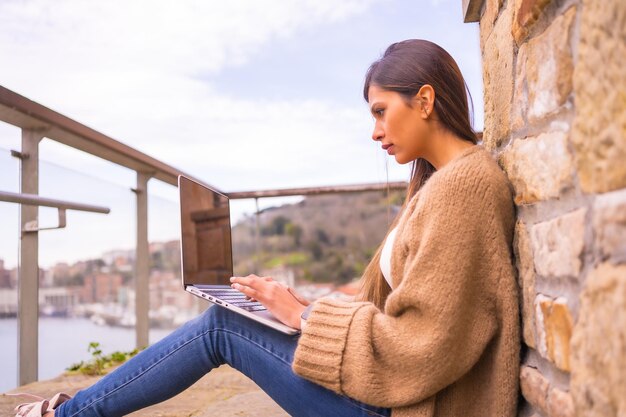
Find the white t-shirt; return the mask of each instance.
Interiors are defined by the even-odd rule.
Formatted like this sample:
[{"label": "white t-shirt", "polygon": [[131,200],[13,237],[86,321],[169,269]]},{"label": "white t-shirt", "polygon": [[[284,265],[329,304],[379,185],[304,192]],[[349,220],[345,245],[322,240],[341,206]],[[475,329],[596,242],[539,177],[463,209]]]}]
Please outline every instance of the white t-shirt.
[{"label": "white t-shirt", "polygon": [[391,268],[391,257],[393,244],[396,236],[397,230],[396,226],[388,235],[382,250],[380,260],[380,267],[384,277],[388,283],[393,289],[392,283]]}]

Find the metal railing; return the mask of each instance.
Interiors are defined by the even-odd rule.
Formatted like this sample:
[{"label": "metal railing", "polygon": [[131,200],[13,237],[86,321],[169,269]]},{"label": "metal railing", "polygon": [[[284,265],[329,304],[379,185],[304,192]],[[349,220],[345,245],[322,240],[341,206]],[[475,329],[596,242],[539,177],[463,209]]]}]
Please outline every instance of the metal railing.
[{"label": "metal railing", "polygon": [[16,203],[27,205],[53,207],[62,210],[72,210],[83,211],[107,214],[111,211],[106,207],[64,201],[42,197],[34,194],[23,194],[0,191],[0,201]]},{"label": "metal railing", "polygon": [[66,228],[66,210],[72,210],[108,214],[111,210],[106,207],[97,206],[85,204],[68,202],[59,200],[41,197],[33,194],[23,194],[0,191],[0,202],[7,202],[33,206],[42,206],[56,208],[58,211],[58,225],[54,227],[50,227],[40,228],[38,221],[32,221],[26,224],[21,232],[35,232],[43,230]]},{"label": "metal railing", "polygon": [[[39,193],[39,143],[45,137],[135,171],[138,175],[135,190],[136,200],[136,259],[134,268],[136,299],[136,345],[142,347],[148,345],[149,329],[149,288],[148,284],[149,264],[147,212],[148,207],[147,184],[151,177],[176,186],[178,176],[183,172],[103,134],[1,86],[0,87],[0,120],[20,128],[22,133],[21,150],[13,150],[12,155],[20,160],[20,194],[22,198],[34,198]],[[18,383],[22,385],[37,380],[38,370],[38,269],[38,247],[39,239],[37,226],[38,220],[38,207],[22,203],[20,209],[20,236],[18,294]],[[59,218],[62,223],[62,208],[59,208]]]}]

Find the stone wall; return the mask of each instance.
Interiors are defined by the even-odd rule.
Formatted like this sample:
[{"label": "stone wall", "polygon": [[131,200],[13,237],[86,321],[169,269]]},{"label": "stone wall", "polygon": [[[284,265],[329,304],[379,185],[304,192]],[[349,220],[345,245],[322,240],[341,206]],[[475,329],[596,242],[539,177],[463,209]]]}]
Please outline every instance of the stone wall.
[{"label": "stone wall", "polygon": [[518,218],[514,245],[519,277],[524,345],[520,378],[522,395],[519,417],[568,417],[575,416],[626,417],[626,0],[489,0],[470,2],[480,23],[480,39],[483,58],[485,110],[484,145],[492,151],[514,186]]}]

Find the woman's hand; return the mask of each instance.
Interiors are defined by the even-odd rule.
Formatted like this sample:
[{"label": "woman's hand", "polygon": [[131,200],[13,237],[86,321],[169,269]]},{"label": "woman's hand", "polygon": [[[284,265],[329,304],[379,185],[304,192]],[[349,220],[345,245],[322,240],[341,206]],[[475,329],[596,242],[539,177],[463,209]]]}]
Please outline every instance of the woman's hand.
[{"label": "woman's hand", "polygon": [[275,281],[270,277],[259,277],[255,275],[249,275],[246,277],[233,277],[230,279],[232,288],[240,291],[250,298],[258,301],[262,304],[281,322],[293,328],[300,329],[300,316],[309,303],[291,289]]}]

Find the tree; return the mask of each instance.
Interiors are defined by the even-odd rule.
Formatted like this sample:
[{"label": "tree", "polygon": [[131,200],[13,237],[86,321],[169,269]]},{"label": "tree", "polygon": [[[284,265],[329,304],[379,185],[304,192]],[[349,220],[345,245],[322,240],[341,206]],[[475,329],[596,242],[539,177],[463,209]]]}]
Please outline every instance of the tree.
[{"label": "tree", "polygon": [[303,232],[303,230],[299,225],[292,223],[288,223],[285,227],[285,232],[294,239],[294,244],[297,248],[301,246],[301,240]]},{"label": "tree", "polygon": [[262,235],[266,236],[277,235],[281,236],[285,234],[285,230],[287,225],[291,221],[286,217],[282,216],[278,216],[273,218],[269,225],[263,227],[261,231]]},{"label": "tree", "polygon": [[310,241],[308,244],[308,249],[310,250],[314,260],[318,261],[321,260],[323,253],[322,247],[321,246],[318,242],[314,241]]},{"label": "tree", "polygon": [[315,233],[318,241],[324,244],[329,244],[330,242],[328,235],[323,229],[317,228]]}]

